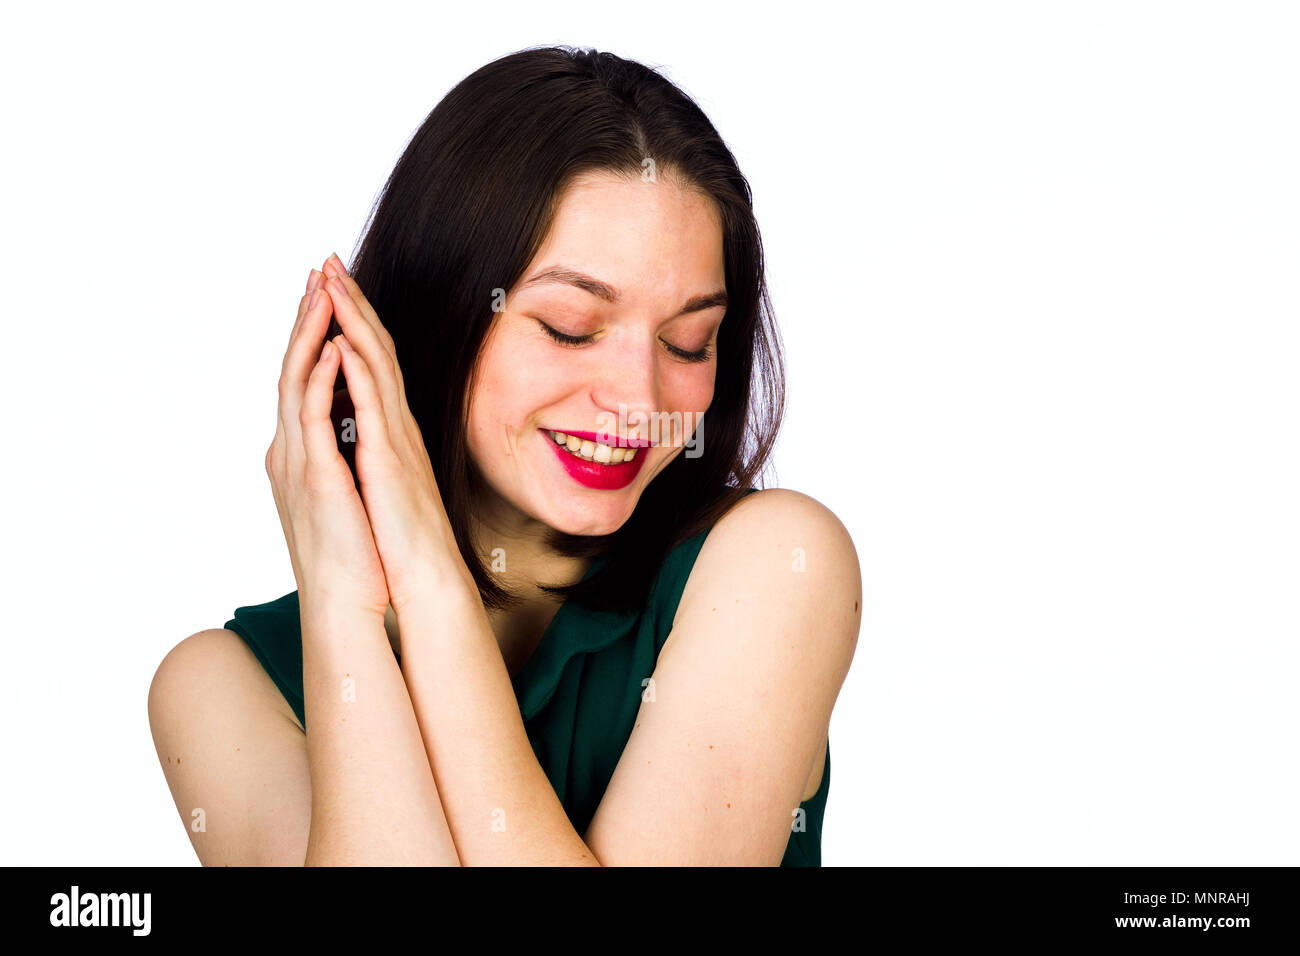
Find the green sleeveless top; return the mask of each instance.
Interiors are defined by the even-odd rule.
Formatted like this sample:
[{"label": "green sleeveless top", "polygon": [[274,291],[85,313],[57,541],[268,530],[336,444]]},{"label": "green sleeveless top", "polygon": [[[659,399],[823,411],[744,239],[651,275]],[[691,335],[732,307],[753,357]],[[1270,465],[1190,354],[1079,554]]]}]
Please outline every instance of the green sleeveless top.
[{"label": "green sleeveless top", "polygon": [[[577,833],[586,832],[634,726],[644,689],[642,681],[652,675],[659,652],[665,643],[686,581],[708,533],[708,529],[674,547],[660,566],[644,609],[621,612],[596,611],[574,603],[561,604],[535,649],[512,680],[525,728],[533,749]],[[246,642],[305,727],[304,697],[298,591],[294,591],[268,603],[237,608],[224,626]],[[821,829],[830,780],[829,743],[818,793],[791,812],[791,836],[780,866],[821,866]],[[583,577],[593,575],[605,558],[597,558]]]}]

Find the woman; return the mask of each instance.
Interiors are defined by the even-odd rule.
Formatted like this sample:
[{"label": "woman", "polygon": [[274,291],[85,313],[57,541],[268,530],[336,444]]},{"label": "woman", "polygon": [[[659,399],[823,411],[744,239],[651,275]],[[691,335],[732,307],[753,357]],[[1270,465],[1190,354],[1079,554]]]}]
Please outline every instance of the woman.
[{"label": "woman", "polygon": [[[753,489],[775,439],[784,391],[749,188],[718,133],[694,103],[658,73],[610,54],[546,47],[505,56],[464,79],[429,115],[394,168],[349,271],[335,255],[310,274],[279,379],[279,423],[265,460],[299,589],[183,640],[162,662],[149,693],[150,716],[161,765],[203,864],[681,864],[820,865],[820,826],[829,784],[828,720],[857,643],[861,579],[852,541],[833,513],[802,493]],[[355,412],[332,403],[338,375]]]}]

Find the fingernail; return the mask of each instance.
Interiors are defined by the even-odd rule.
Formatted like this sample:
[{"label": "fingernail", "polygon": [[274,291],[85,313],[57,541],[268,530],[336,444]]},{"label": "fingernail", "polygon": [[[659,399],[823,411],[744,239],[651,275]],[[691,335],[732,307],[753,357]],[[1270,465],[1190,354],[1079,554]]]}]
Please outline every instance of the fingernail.
[{"label": "fingernail", "polygon": [[332,253],[331,257],[335,265],[339,272],[345,275],[348,274],[346,269],[337,253]]},{"label": "fingernail", "polygon": [[317,289],[313,290],[309,302],[309,309],[314,308],[319,297],[320,291],[318,287]]},{"label": "fingernail", "polygon": [[349,351],[355,351],[347,340],[345,335],[340,335],[334,340],[340,348]]}]

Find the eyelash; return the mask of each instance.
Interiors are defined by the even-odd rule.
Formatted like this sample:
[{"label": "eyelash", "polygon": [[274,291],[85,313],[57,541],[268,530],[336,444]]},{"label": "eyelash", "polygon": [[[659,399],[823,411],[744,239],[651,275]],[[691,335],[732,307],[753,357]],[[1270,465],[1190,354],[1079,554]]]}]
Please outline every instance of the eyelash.
[{"label": "eyelash", "polygon": [[[548,335],[558,343],[567,347],[578,347],[590,341],[593,336],[585,336],[577,337],[564,334],[544,323],[540,323]],[[700,363],[708,361],[713,356],[713,346],[707,346],[696,352],[687,352],[666,344],[669,351],[684,361],[692,363]]]}]

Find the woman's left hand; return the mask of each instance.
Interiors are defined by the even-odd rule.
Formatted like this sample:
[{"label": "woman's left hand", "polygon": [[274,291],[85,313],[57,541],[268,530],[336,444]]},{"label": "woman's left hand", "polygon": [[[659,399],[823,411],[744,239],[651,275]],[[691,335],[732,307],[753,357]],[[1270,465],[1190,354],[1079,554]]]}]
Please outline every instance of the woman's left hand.
[{"label": "woman's left hand", "polygon": [[355,411],[356,469],[362,499],[383,566],[393,609],[401,610],[431,576],[455,570],[469,577],[451,529],[420,431],[410,412],[393,340],[356,282],[347,273],[337,255],[332,255],[322,268],[327,277],[323,285],[332,299],[334,317],[344,332],[332,340],[340,347],[342,369]]}]

